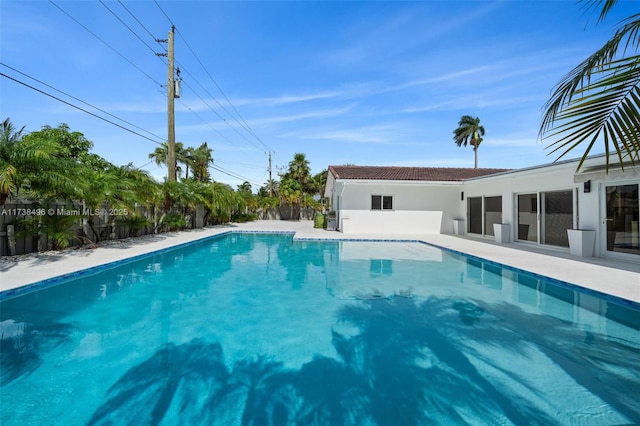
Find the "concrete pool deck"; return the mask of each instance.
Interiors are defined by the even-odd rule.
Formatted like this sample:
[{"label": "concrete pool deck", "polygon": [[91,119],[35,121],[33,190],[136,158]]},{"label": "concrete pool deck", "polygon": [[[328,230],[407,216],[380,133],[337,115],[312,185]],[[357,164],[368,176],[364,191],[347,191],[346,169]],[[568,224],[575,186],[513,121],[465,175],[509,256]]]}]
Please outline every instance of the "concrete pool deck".
[{"label": "concrete pool deck", "polygon": [[60,252],[50,252],[12,257],[5,257],[0,260],[0,292],[11,290],[44,280],[141,255],[235,230],[246,231],[295,231],[294,239],[416,240],[468,254],[499,263],[635,302],[640,304],[640,261],[625,261],[597,258],[583,258],[570,255],[567,251],[547,248],[542,246],[519,243],[498,244],[489,239],[467,236],[438,234],[431,235],[351,234],[346,235],[339,232],[314,229],[312,221],[261,221],[239,224],[232,224],[182,232],[170,233],[110,242],[95,249],[85,248]]}]

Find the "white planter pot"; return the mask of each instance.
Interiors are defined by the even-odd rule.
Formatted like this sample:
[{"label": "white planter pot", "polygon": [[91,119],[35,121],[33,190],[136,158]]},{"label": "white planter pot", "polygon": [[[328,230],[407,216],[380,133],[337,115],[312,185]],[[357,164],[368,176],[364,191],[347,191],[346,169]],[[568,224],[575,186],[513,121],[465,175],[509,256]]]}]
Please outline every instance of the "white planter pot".
[{"label": "white planter pot", "polygon": [[568,235],[570,252],[572,255],[584,257],[592,257],[594,252],[596,232],[593,230],[567,229]]},{"label": "white planter pot", "polygon": [[510,224],[493,224],[495,241],[499,243],[506,243],[510,242]]},{"label": "white planter pot", "polygon": [[463,219],[454,219],[453,222],[453,233],[456,235],[463,235],[465,234],[465,230],[464,221]]}]

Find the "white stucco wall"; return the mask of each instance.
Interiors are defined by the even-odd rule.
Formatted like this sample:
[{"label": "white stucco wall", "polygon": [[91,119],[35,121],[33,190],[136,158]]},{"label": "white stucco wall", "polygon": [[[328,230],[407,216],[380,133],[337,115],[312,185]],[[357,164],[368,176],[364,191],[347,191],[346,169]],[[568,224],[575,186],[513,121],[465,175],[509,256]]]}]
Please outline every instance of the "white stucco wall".
[{"label": "white stucco wall", "polygon": [[[518,221],[516,206],[516,198],[518,194],[537,193],[567,190],[572,191],[574,199],[574,209],[573,228],[596,230],[596,242],[594,256],[601,256],[606,254],[606,229],[604,200],[606,186],[622,184],[640,184],[640,173],[638,168],[626,168],[624,173],[619,171],[607,174],[585,172],[591,167],[602,165],[604,160],[601,156],[586,160],[580,172],[576,172],[577,162],[573,161],[521,170],[509,173],[464,181],[463,189],[465,196],[465,201],[459,203],[459,214],[466,216],[467,212],[467,197],[496,196],[502,196],[502,222],[510,224],[510,241],[514,241],[516,237],[515,225]],[[590,192],[584,192],[584,180],[591,180]],[[540,208],[537,215],[533,214],[533,221],[539,214]]]},{"label": "white stucco wall", "polygon": [[[508,241],[516,241],[518,217],[516,202],[518,194],[536,194],[545,192],[570,191],[573,195],[573,218],[571,227],[596,231],[595,256],[621,256],[619,254],[608,252],[606,248],[605,194],[607,186],[618,185],[640,184],[640,166],[625,167],[624,171],[614,168],[607,173],[597,169],[604,164],[604,156],[596,156],[586,160],[580,172],[576,173],[577,161],[570,161],[519,170],[492,176],[468,180],[463,183],[398,181],[354,180],[335,180],[328,176],[326,196],[330,196],[332,208],[338,215],[338,226],[343,233],[394,234],[422,234],[453,233],[453,219],[464,219],[464,229],[468,229],[467,202],[469,197],[502,197],[502,222],[511,225]],[[371,197],[373,195],[393,195],[394,210],[371,210]],[[539,224],[540,205],[536,212],[527,212],[532,217],[520,219],[522,224],[529,220]],[[590,192],[585,192],[583,183],[588,179],[591,184]],[[535,229],[529,232],[536,240]],[[638,255],[622,255],[635,259]]]},{"label": "white stucco wall", "polygon": [[[410,182],[348,181],[341,185],[335,185],[336,193],[341,194],[339,225],[341,231],[348,234],[358,233],[401,234],[427,234],[452,233],[454,213],[458,208],[461,184],[437,183],[433,184]],[[371,210],[371,195],[389,195],[393,197],[393,210]]]},{"label": "white stucco wall", "polygon": [[[518,194],[523,194],[566,190],[574,192],[578,185],[574,183],[573,177],[576,165],[572,163],[551,168],[538,168],[465,181],[463,188],[465,200],[459,203],[459,212],[467,221],[467,199],[473,197],[481,197],[502,196],[502,223],[511,225],[510,230],[509,241],[514,241],[516,234],[515,226],[518,222],[516,207],[516,201]],[[521,217],[521,222],[536,221],[539,213],[529,213],[530,217]],[[584,203],[583,196],[578,196],[578,202]]]}]

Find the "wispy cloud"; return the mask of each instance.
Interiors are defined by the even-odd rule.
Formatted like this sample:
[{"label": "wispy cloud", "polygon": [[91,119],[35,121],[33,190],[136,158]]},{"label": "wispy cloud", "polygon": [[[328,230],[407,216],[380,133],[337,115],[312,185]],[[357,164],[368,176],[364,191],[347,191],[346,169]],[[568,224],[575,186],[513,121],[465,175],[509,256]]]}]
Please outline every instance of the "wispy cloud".
[{"label": "wispy cloud", "polygon": [[289,114],[267,117],[248,121],[251,127],[268,125],[278,123],[283,123],[316,118],[335,117],[344,114],[352,109],[354,104],[343,107],[311,110],[296,114]]},{"label": "wispy cloud", "polygon": [[340,97],[345,95],[345,92],[340,90],[331,90],[322,92],[306,94],[287,94],[275,97],[253,98],[237,99],[233,101],[234,105],[257,107],[263,107],[276,106],[313,101],[329,99]]},{"label": "wispy cloud", "polygon": [[317,129],[310,129],[305,132],[291,132],[282,136],[304,140],[318,140],[333,143],[359,144],[419,146],[424,144],[419,141],[400,123],[391,123],[389,124],[383,124],[367,126],[355,126],[347,128],[343,128],[327,130]]}]

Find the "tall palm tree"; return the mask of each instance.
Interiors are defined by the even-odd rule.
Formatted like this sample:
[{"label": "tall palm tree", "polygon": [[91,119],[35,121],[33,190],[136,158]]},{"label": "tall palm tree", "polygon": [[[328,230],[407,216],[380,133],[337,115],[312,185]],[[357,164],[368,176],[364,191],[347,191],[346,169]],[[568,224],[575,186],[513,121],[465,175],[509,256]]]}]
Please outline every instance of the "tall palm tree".
[{"label": "tall palm tree", "polygon": [[480,124],[480,120],[478,117],[474,117],[467,115],[461,117],[457,127],[454,131],[454,140],[458,147],[470,145],[473,146],[475,157],[475,168],[478,168],[478,149],[485,133],[485,128]]},{"label": "tall palm tree", "polygon": [[[610,155],[615,155],[621,167],[625,160],[635,164],[640,158],[640,57],[637,53],[640,43],[640,14],[635,14],[620,23],[612,38],[599,49],[572,70],[557,84],[551,97],[545,105],[545,111],[539,133],[542,138],[558,138],[548,146],[553,148],[552,153],[559,153],[558,160],[579,146],[584,145],[585,149],[578,167],[579,170],[591,150],[598,141],[604,144],[607,169],[610,162]],[[602,5],[598,23],[604,20],[617,0],[600,1],[592,0],[587,2],[593,9]]]},{"label": "tall palm tree", "polygon": [[302,188],[306,188],[309,181],[311,179],[309,162],[306,158],[305,154],[301,153],[295,153],[293,160],[289,162],[289,167],[288,171],[285,176],[298,182]]}]

